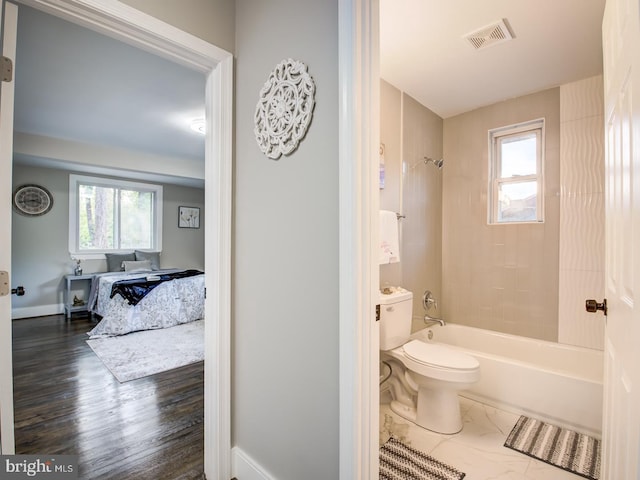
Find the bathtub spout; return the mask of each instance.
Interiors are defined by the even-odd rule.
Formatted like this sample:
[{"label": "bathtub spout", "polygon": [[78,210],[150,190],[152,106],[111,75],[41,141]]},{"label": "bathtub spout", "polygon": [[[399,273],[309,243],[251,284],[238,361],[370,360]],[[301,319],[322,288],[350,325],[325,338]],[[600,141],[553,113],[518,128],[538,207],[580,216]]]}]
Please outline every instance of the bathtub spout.
[{"label": "bathtub spout", "polygon": [[441,326],[445,326],[445,322],[443,319],[439,318],[431,317],[427,314],[425,314],[424,318],[424,322],[427,326],[428,327],[433,325],[437,323],[441,325]]}]

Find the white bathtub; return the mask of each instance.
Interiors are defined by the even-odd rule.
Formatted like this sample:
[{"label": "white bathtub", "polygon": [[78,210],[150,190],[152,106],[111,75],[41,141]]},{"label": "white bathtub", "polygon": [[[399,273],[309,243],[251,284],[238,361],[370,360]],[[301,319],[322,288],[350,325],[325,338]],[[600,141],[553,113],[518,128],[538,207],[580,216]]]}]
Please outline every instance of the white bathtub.
[{"label": "white bathtub", "polygon": [[581,432],[599,437],[601,433],[603,385],[603,351],[566,345],[453,324],[448,324],[443,327],[438,325],[418,331],[411,336],[423,341],[443,343],[468,352],[479,360],[482,379],[470,389],[462,392],[461,395],[504,410],[527,415],[562,426],[570,427]]}]

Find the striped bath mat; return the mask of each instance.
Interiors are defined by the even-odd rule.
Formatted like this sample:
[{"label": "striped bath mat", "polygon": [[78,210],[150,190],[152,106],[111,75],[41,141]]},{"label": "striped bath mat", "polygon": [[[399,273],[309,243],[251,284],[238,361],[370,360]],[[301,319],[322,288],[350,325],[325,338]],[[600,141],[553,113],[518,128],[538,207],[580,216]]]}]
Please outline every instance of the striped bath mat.
[{"label": "striped bath mat", "polygon": [[563,469],[592,480],[598,480],[600,472],[600,452],[601,444],[599,440],[584,434],[545,423],[525,416],[521,416],[507,438],[504,446]]},{"label": "striped bath mat", "polygon": [[380,447],[379,456],[380,469],[379,480],[459,480],[464,478],[465,474],[417,450],[412,448],[391,437],[385,444]]}]

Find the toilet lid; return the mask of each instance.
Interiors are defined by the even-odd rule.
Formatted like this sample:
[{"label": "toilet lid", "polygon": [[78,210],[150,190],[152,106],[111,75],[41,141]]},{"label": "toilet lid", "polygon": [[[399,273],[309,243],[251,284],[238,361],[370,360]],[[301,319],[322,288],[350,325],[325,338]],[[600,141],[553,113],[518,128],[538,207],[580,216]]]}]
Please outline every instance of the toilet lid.
[{"label": "toilet lid", "polygon": [[456,351],[452,349],[442,345],[431,343],[426,343],[419,340],[412,340],[403,346],[406,355],[413,360],[426,365],[431,365],[443,368],[451,368],[463,370],[472,370],[479,368],[479,362],[472,356],[465,353]]}]

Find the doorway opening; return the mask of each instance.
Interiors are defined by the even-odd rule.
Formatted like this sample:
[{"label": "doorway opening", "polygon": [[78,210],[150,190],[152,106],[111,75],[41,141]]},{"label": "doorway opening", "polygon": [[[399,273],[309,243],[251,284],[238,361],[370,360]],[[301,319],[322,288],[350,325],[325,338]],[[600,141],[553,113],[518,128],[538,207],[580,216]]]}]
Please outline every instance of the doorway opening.
[{"label": "doorway opening", "polygon": [[[125,5],[109,6],[88,6],[74,0],[53,1],[43,0],[38,2],[24,1],[25,4],[107,35],[203,73],[206,77],[205,88],[205,115],[207,122],[204,181],[205,185],[205,263],[207,295],[206,299],[204,396],[205,412],[205,474],[210,478],[228,478],[230,470],[230,406],[229,393],[230,375],[229,371],[230,343],[230,240],[231,208],[231,141],[232,55],[227,52]],[[6,417],[3,412],[3,452],[12,450],[7,440],[13,436],[4,434],[11,426],[6,424]],[[11,385],[11,378],[1,378],[3,389]],[[2,404],[3,410],[13,409],[13,405]]]}]

